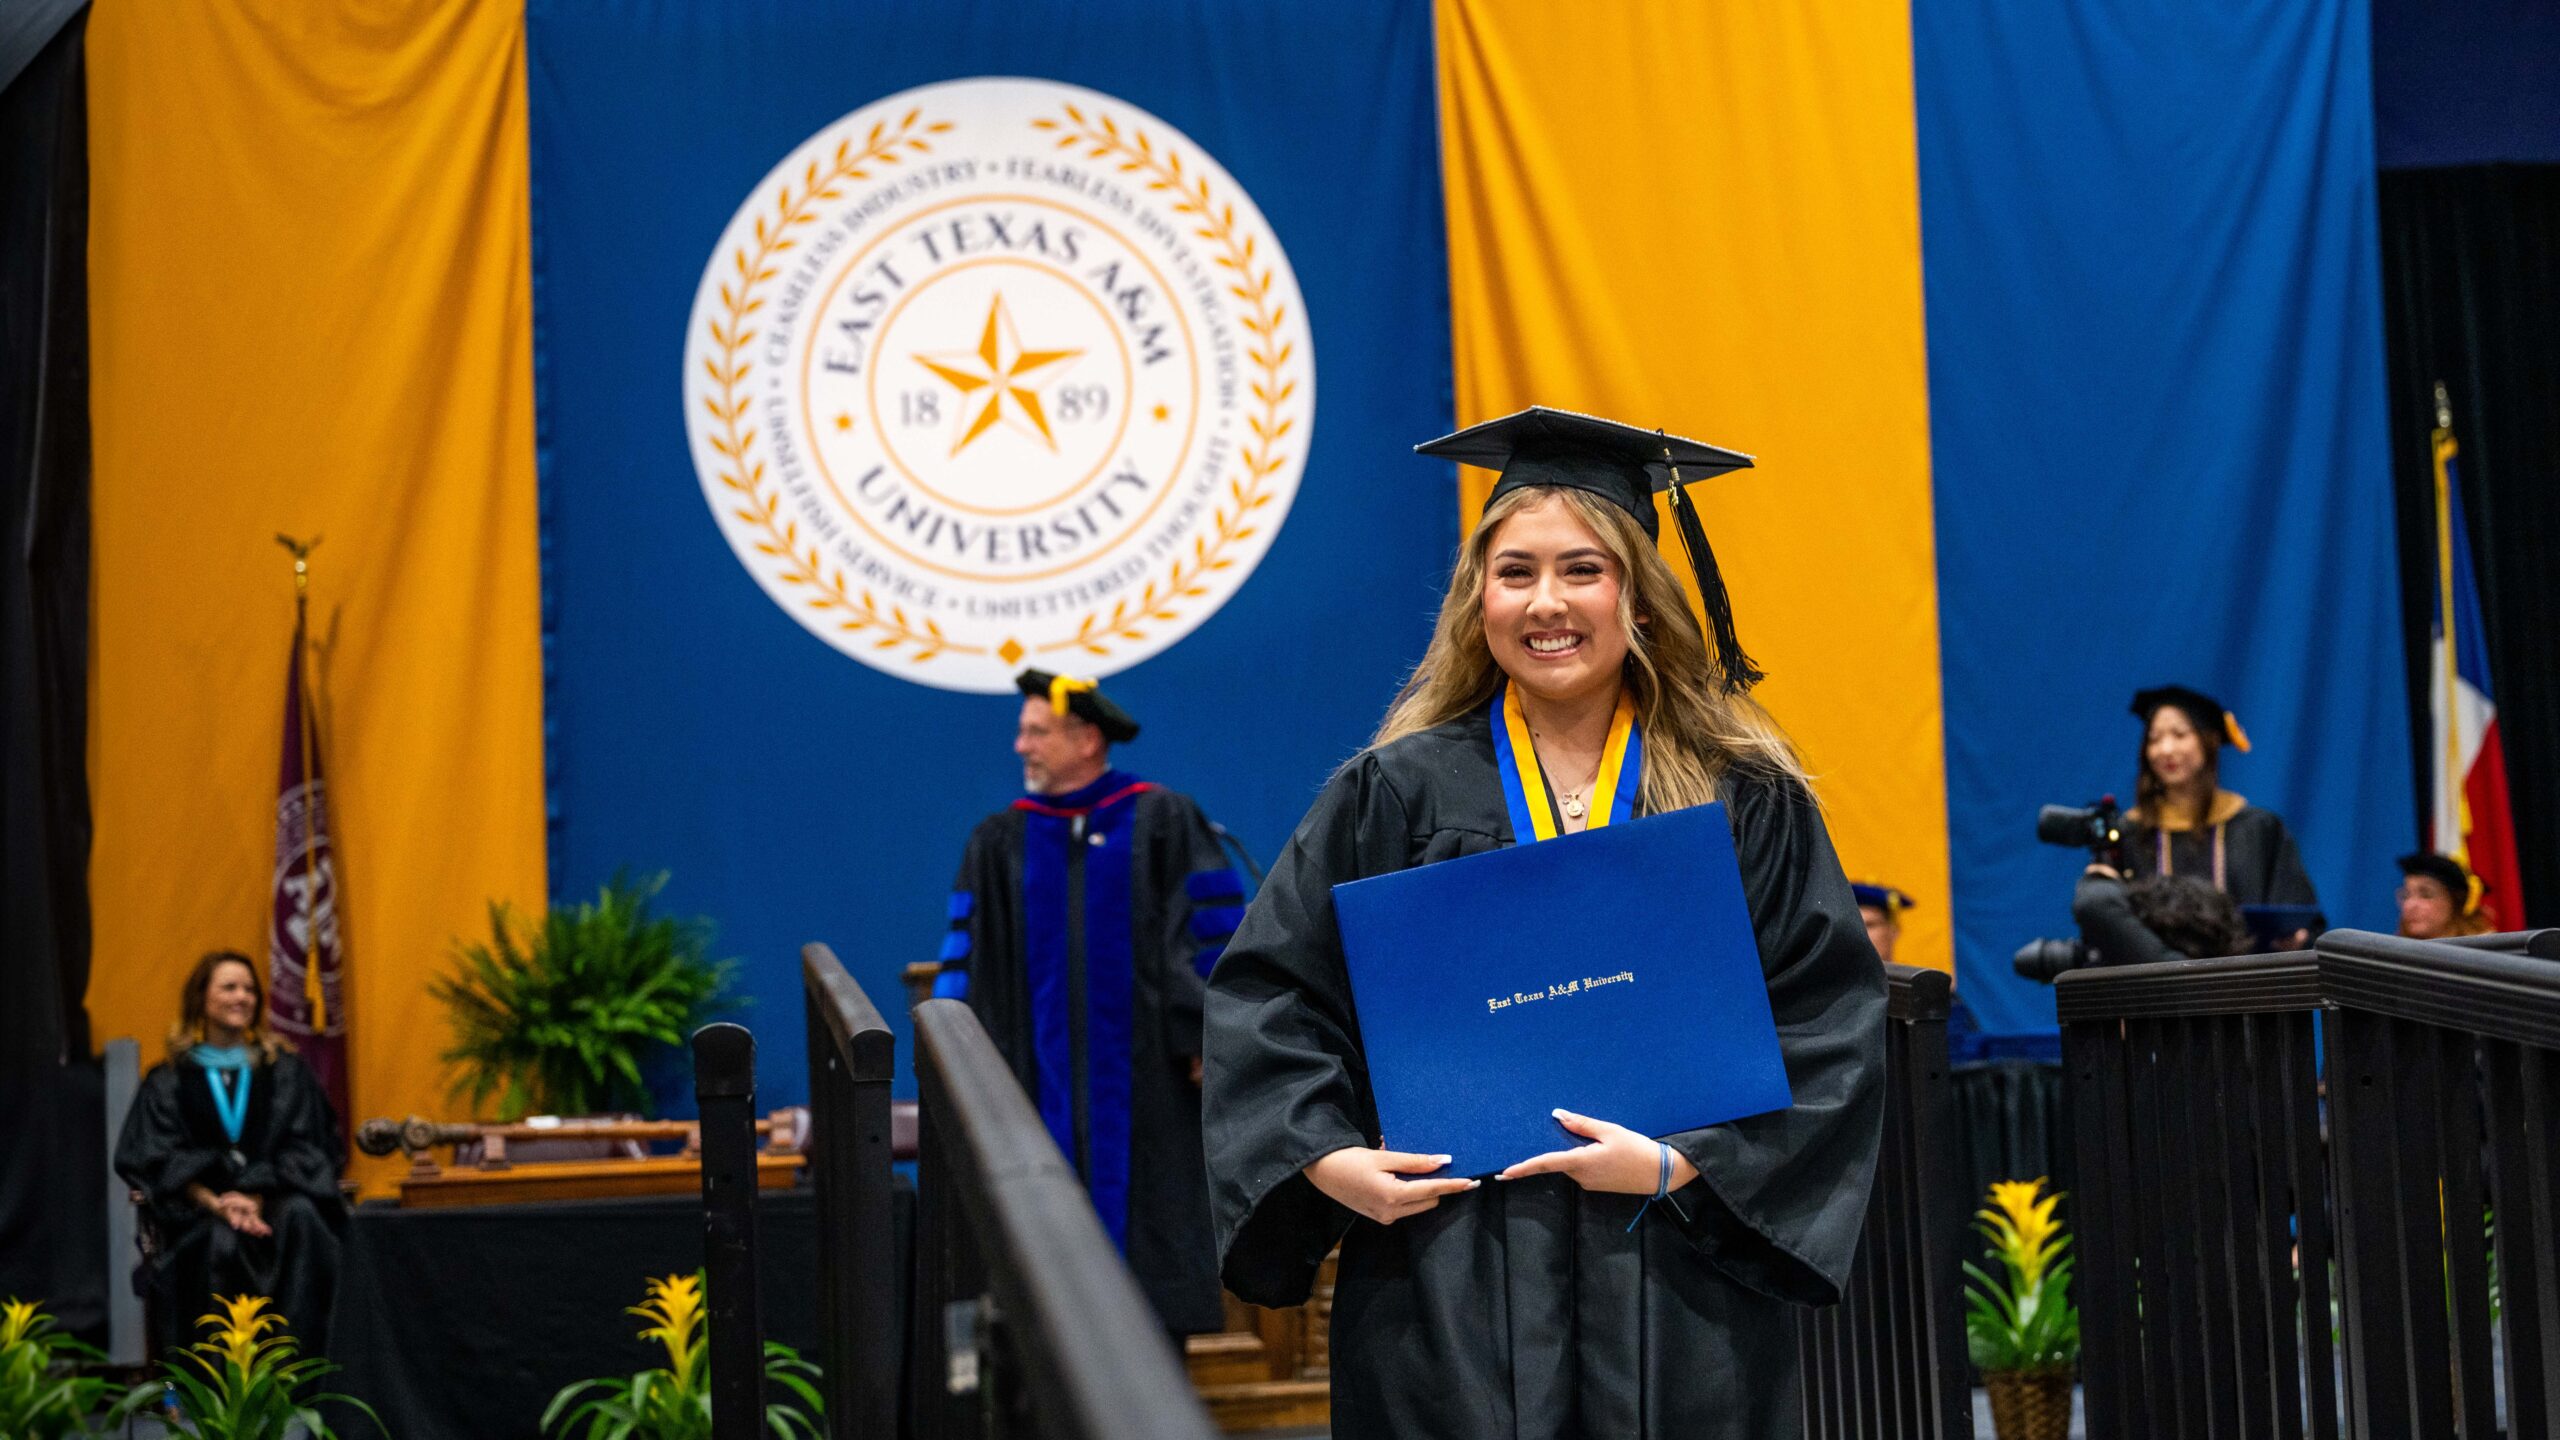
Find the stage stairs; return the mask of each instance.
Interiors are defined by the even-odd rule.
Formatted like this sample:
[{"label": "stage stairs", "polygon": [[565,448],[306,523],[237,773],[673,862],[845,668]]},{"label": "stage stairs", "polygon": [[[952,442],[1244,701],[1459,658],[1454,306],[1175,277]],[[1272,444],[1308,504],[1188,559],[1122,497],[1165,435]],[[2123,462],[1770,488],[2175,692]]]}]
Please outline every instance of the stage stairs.
[{"label": "stage stairs", "polygon": [[1327,1340],[1334,1285],[1334,1261],[1328,1257],[1310,1303],[1290,1310],[1267,1310],[1227,1297],[1227,1328],[1219,1333],[1190,1337],[1185,1348],[1188,1377],[1225,1433],[1300,1432],[1326,1425],[1329,1418],[1329,1350]]}]

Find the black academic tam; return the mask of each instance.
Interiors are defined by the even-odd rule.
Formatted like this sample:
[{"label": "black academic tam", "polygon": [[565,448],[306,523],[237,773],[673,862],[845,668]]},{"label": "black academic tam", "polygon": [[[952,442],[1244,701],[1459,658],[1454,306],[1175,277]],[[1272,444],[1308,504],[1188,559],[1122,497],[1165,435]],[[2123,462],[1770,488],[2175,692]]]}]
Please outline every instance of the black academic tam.
[{"label": "black academic tam", "polygon": [[1753,456],[1691,439],[1578,412],[1535,406],[1417,445],[1415,452],[1501,472],[1487,504],[1515,491],[1535,487],[1571,488],[1599,497],[1633,517],[1649,539],[1660,539],[1653,495],[1663,492],[1691,565],[1725,689],[1744,691],[1764,677],[1738,641],[1729,595],[1696,508],[1684,491],[1687,484],[1755,464]]}]

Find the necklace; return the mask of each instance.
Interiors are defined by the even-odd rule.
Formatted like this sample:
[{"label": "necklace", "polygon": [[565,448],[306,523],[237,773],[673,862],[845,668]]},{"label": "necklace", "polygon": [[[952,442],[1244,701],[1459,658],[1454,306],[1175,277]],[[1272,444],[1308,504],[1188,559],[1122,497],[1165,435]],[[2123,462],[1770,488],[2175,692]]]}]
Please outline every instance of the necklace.
[{"label": "necklace", "polygon": [[1588,809],[1585,797],[1598,778],[1599,763],[1596,759],[1583,782],[1574,788],[1559,791],[1559,809],[1566,818],[1576,821],[1584,819]]}]

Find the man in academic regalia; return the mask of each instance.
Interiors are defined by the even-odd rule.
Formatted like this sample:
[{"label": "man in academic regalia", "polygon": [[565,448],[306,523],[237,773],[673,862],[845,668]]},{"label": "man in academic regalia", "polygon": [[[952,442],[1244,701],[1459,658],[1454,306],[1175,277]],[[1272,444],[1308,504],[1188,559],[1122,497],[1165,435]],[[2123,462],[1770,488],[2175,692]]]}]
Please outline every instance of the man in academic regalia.
[{"label": "man in academic regalia", "polygon": [[1878,883],[1854,881],[1850,885],[1870,941],[1885,964],[1895,963],[1895,951],[1901,929],[1900,915],[1915,904],[1908,896],[1894,887]]},{"label": "man in academic regalia", "polygon": [[936,997],[964,999],[977,1012],[1064,1154],[1085,1181],[1099,1216],[1168,1328],[1178,1334],[1219,1330],[1224,1321],[1201,1143],[1200,1096],[1204,980],[1243,912],[1244,892],[1205,816],[1189,798],[1113,767],[1109,747],[1135,740],[1139,725],[1091,682],[1029,669],[1016,678],[1023,700],[1015,743],[1027,794],[980,823],[970,837],[955,884]]}]

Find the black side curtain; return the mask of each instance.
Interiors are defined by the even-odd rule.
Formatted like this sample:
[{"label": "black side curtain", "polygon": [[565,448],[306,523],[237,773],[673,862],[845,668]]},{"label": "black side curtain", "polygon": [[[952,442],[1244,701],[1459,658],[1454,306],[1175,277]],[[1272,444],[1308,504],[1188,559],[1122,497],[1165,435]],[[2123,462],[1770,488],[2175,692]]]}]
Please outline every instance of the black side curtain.
[{"label": "black side curtain", "polygon": [[84,1002],[91,943],[86,879],[90,826],[85,770],[90,457],[86,269],[88,197],[83,50],[85,13],[65,24],[0,93],[0,373],[12,377],[0,399],[0,533],[0,671],[6,678],[0,725],[0,964],[10,1003],[0,1006],[0,1061],[86,1057],[89,1047]]},{"label": "black side curtain", "polygon": [[87,885],[90,821],[85,769],[90,465],[86,262],[88,201],[83,45],[85,15],[42,2],[13,8],[0,26],[0,338],[0,914],[0,1295],[42,1300],[68,1327],[96,1338],[105,1313],[103,1101],[84,1008],[91,950]]},{"label": "black side curtain", "polygon": [[2499,907],[2503,926],[2560,925],[2560,587],[2550,550],[2560,533],[2560,165],[2487,165],[2383,172],[2379,188],[2397,512],[2417,814],[2422,830],[2429,807],[2430,741],[2429,639],[2438,580],[2431,442],[2436,382],[2447,385],[2460,456],[2458,466],[2515,816],[2527,915]]}]

